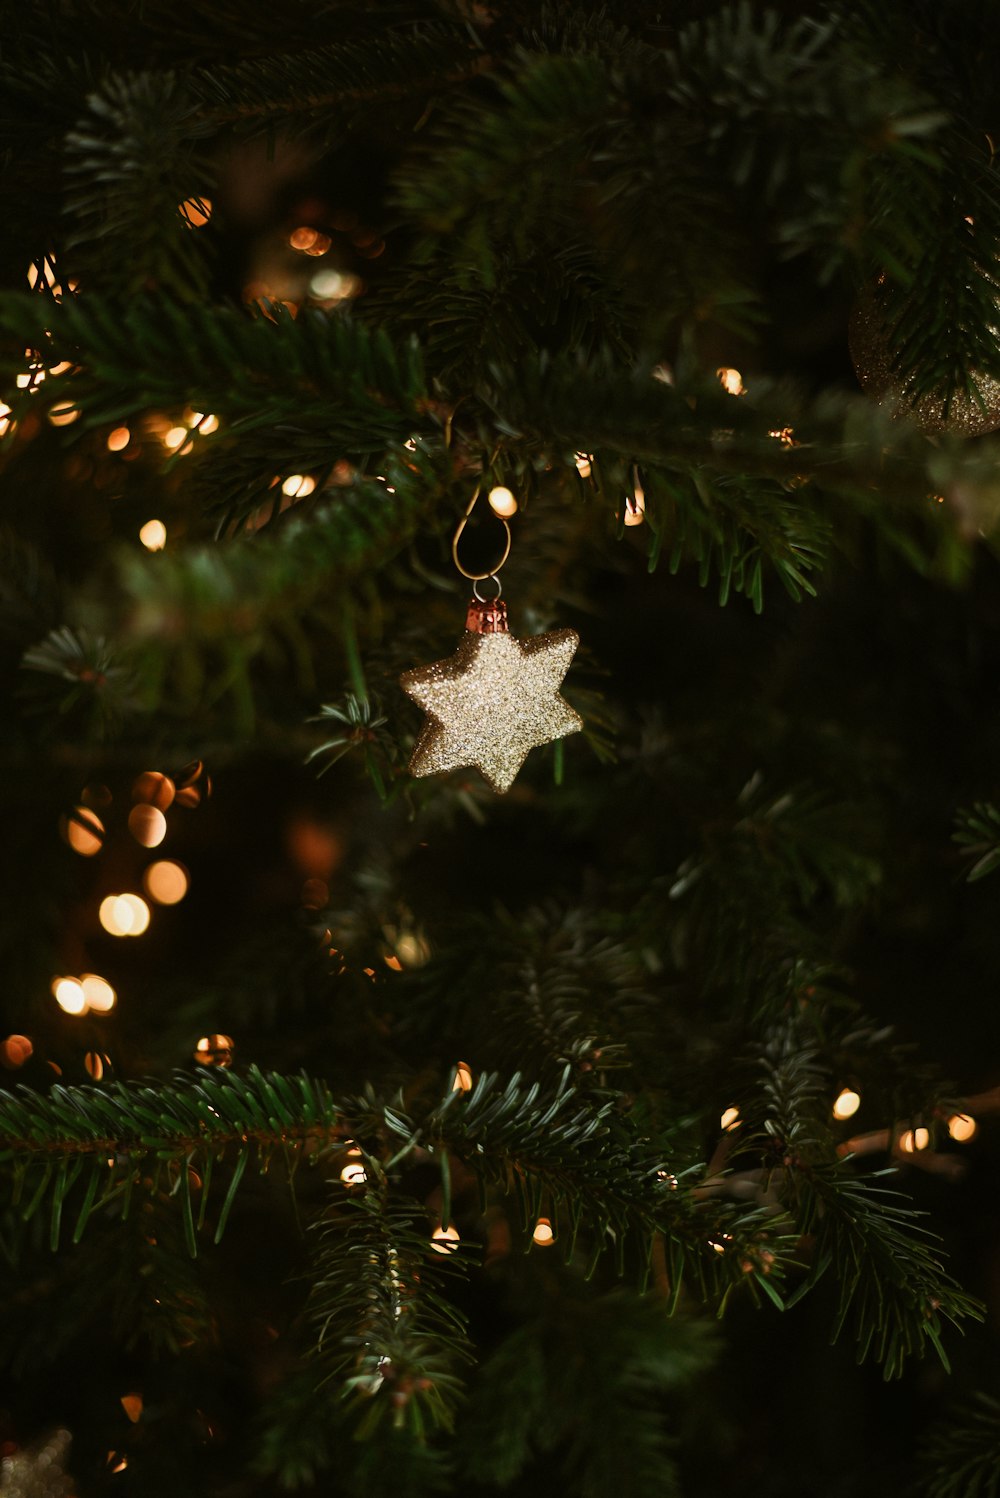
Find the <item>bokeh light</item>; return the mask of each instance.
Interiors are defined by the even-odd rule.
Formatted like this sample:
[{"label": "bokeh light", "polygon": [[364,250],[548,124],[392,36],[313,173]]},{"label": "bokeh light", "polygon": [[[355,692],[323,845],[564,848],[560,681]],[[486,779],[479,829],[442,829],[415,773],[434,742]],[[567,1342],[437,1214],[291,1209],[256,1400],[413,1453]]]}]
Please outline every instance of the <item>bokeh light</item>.
[{"label": "bokeh light", "polygon": [[162,811],[166,811],[174,800],[176,790],[173,780],[161,772],[147,771],[137,777],[132,786],[132,798],[134,802],[150,805]]},{"label": "bokeh light", "polygon": [[490,490],[488,497],[489,504],[494,513],[501,518],[508,518],[514,515],[518,509],[518,501],[510,489],[504,486],[496,486]]},{"label": "bokeh light", "polygon": [[90,809],[82,805],[76,807],[61,821],[60,828],[63,838],[75,852],[85,857],[91,857],[99,852],[103,844],[105,830],[101,819]]},{"label": "bokeh light", "polygon": [[78,980],[70,977],[61,977],[53,980],[52,991],[58,1005],[65,1013],[73,1015],[81,1015],[86,1012],[87,1002],[82,985]]},{"label": "bokeh light", "polygon": [[547,1247],[554,1243],[555,1235],[550,1220],[545,1217],[540,1217],[533,1232],[533,1242],[537,1245]]},{"label": "bokeh light", "polygon": [[0,1064],[11,1070],[19,1068],[33,1055],[33,1045],[29,1037],[19,1034],[10,1034],[0,1046]]},{"label": "bokeh light", "polygon": [[966,1142],[974,1137],[978,1127],[976,1121],[970,1114],[955,1114],[948,1118],[947,1126],[950,1137],[957,1142]]},{"label": "bokeh light", "polygon": [[232,1064],[234,1045],[233,1038],[220,1032],[200,1037],[193,1054],[194,1059],[199,1065],[227,1068]]},{"label": "bokeh light", "polygon": [[89,1009],[98,1013],[108,1013],[114,1008],[117,996],[113,987],[103,978],[98,975],[89,973],[82,975],[80,982],[87,1005]]},{"label": "bokeh light", "polygon": [[860,1095],[855,1091],[849,1088],[844,1088],[835,1100],[832,1110],[834,1118],[838,1120],[845,1120],[853,1116],[858,1110],[861,1100]]},{"label": "bokeh light", "polygon": [[155,805],[139,804],[133,807],[129,814],[128,821],[129,830],[137,842],[148,848],[156,847],[163,841],[167,830],[167,822],[163,812]]},{"label": "bokeh light", "polygon": [[446,1227],[439,1225],[433,1231],[431,1245],[436,1252],[447,1255],[455,1251],[460,1241],[460,1234],[453,1224]]},{"label": "bokeh light", "polygon": [[189,887],[189,875],[182,865],[172,860],[160,860],[150,865],[144,872],[143,883],[146,892],[152,900],[161,905],[169,906],[176,905],[185,897]]},{"label": "bokeh light", "polygon": [[139,529],[139,538],[141,543],[147,550],[156,551],[163,549],[165,545],[167,537],[166,527],[160,519],[150,519]]}]

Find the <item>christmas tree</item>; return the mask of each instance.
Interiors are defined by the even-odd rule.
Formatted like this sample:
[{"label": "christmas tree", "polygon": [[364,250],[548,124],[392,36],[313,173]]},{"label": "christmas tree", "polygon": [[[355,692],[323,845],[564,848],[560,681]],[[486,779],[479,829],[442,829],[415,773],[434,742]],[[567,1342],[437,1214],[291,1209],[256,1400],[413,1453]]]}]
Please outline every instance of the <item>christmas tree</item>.
[{"label": "christmas tree", "polygon": [[1000,1406],[988,1309],[996,1309],[1000,923],[1000,576],[993,547],[1000,504],[1000,194],[995,157],[1000,10],[986,0],[840,0],[835,4],[348,3],[66,0],[3,10],[0,272],[0,577],[5,795],[0,1124],[0,1492],[8,1498],[304,1495],[716,1495],[746,1484],[761,1498],[907,1493],[963,1498],[1000,1492]]}]

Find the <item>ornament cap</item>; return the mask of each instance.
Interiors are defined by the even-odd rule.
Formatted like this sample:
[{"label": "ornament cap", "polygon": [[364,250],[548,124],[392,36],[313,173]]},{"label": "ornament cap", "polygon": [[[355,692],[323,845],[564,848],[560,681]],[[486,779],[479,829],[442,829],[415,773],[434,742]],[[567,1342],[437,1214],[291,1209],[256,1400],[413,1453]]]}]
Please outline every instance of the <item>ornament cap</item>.
[{"label": "ornament cap", "polygon": [[474,597],[469,602],[466,621],[466,630],[481,634],[504,634],[509,633],[506,603],[499,598],[484,601]]}]

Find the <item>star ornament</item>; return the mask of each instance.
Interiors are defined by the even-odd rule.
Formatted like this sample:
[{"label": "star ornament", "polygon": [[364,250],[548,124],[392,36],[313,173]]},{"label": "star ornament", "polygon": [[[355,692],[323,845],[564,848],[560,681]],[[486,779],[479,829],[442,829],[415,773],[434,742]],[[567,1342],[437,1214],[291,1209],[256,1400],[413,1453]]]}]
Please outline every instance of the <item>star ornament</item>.
[{"label": "star ornament", "polygon": [[475,767],[498,794],[508,791],[531,749],[582,729],[582,720],[557,691],[580,642],[576,632],[568,628],[520,641],[506,632],[481,633],[469,628],[453,657],[406,672],[399,680],[404,691],[428,714],[410,761],[410,772],[417,777],[462,767]]}]

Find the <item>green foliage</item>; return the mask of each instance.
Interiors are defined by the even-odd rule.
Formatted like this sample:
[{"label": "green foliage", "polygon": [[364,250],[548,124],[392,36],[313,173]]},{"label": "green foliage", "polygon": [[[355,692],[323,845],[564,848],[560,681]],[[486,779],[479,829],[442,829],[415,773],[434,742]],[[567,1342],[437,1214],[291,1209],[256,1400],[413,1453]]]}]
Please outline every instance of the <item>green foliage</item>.
[{"label": "green foliage", "polygon": [[[492,1352],[477,1375],[458,1433],[471,1476],[505,1490],[517,1481],[535,1457],[557,1453],[573,1491],[586,1498],[608,1493],[610,1486],[630,1498],[656,1490],[669,1494],[680,1492],[671,1457],[682,1398],[709,1364],[715,1349],[711,1328],[678,1316],[669,1317],[662,1299],[619,1291],[597,1296],[566,1282]],[[514,1386],[519,1398],[512,1403],[505,1393]]]},{"label": "green foliage", "polygon": [[984,1393],[977,1393],[969,1403],[951,1410],[947,1422],[942,1421],[929,1433],[921,1448],[920,1493],[927,1498],[995,1498],[1000,1489],[1000,1402]]},{"label": "green foliage", "polygon": [[978,802],[969,810],[959,811],[957,818],[957,829],[953,838],[975,862],[966,875],[970,883],[990,875],[1000,864],[1000,810],[990,803]]}]

